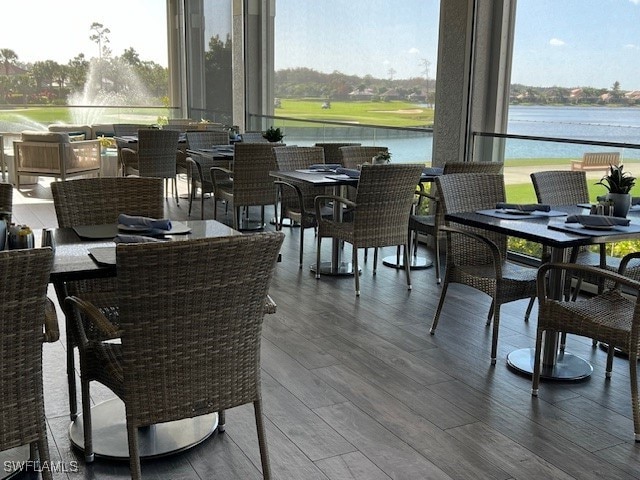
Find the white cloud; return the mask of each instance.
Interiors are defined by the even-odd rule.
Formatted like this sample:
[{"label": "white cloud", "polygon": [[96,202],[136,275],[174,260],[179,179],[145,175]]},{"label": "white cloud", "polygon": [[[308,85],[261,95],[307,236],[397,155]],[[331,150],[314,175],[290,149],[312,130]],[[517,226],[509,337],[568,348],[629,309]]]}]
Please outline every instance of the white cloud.
[{"label": "white cloud", "polygon": [[640,5],[640,0],[630,0],[632,4],[633,3],[637,5]]},{"label": "white cloud", "polygon": [[565,44],[566,43],[562,40],[557,38],[552,38],[549,42],[550,45],[553,46],[564,46]]},{"label": "white cloud", "polygon": [[417,48],[413,47],[408,50],[409,55],[410,54],[419,54],[420,52],[421,51]]},{"label": "white cloud", "polygon": [[384,60],[383,63],[383,65],[387,66],[390,65],[391,62],[388,60]]},{"label": "white cloud", "polygon": [[[628,49],[640,49],[640,47],[638,45],[632,44],[625,44],[623,47],[623,48]],[[638,1],[639,4],[640,2],[640,0],[636,0]]]}]

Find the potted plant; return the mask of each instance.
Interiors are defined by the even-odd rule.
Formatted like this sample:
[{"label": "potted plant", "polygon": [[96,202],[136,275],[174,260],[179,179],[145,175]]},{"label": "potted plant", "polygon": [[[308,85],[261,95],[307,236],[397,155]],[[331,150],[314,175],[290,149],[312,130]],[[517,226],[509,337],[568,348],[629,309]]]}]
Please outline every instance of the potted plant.
[{"label": "potted plant", "polygon": [[264,132],[263,133],[263,138],[267,139],[270,142],[280,142],[284,137],[284,135],[279,127],[275,128],[272,126]]},{"label": "potted plant", "polygon": [[386,164],[390,163],[391,155],[388,151],[380,151],[373,157],[372,158],[372,164]]},{"label": "potted plant", "polygon": [[605,198],[613,202],[613,215],[617,217],[626,217],[630,207],[632,198],[630,192],[635,183],[636,179],[628,172],[623,171],[623,165],[610,165],[610,170],[608,174],[602,177],[600,181],[595,185],[602,185],[609,191]]}]

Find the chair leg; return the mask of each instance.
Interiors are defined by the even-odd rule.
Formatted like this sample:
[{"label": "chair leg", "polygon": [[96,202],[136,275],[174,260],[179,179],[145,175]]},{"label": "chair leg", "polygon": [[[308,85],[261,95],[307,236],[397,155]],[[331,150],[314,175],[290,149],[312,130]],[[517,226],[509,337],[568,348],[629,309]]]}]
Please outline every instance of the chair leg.
[{"label": "chair leg", "polygon": [[492,299],[492,303],[491,303],[487,318],[486,324],[487,326],[491,324],[491,321],[493,317],[494,313],[495,303],[495,299]]},{"label": "chair leg", "polygon": [[631,391],[632,409],[634,424],[634,436],[635,442],[640,442],[640,400],[638,394],[637,368],[638,356],[636,349],[634,347],[633,350],[629,352],[629,361],[630,383]]},{"label": "chair leg", "polygon": [[303,259],[304,239],[304,227],[301,222],[300,229],[300,236],[299,257],[299,268],[301,269],[303,265]]},{"label": "chair leg", "polygon": [[320,279],[321,260],[320,262],[321,254],[320,256],[321,248],[321,242],[322,238],[319,234],[317,237],[316,258],[316,279]]},{"label": "chair leg", "polygon": [[526,322],[528,322],[533,307],[535,302],[536,297],[534,295],[530,300],[525,313],[524,320]]},{"label": "chair leg", "polygon": [[177,178],[174,176],[172,180],[173,180],[173,186],[175,193],[176,205],[179,206],[179,195],[177,185]]},{"label": "chair leg", "polygon": [[[51,466],[51,462],[49,449],[47,439],[46,428],[46,424],[43,419],[41,423],[40,429],[41,431],[37,443],[38,456],[39,462],[41,467],[45,465],[49,467]],[[42,468],[42,476],[44,480],[52,480],[53,478],[52,472],[51,468],[47,468]],[[44,410],[42,413],[42,418],[44,418]],[[35,458],[32,454],[32,459],[36,459]]]},{"label": "chair leg", "polygon": [[373,275],[376,275],[377,271],[378,253],[378,247],[374,248],[374,260],[373,271]]},{"label": "chair leg", "polygon": [[225,422],[226,415],[225,414],[225,410],[222,410],[218,412],[218,428],[217,426],[218,433],[224,433],[226,425]]},{"label": "chair leg", "polygon": [[[73,335],[67,327],[67,371],[70,418],[72,421],[76,419],[77,415],[77,396],[76,385],[74,348],[70,339],[69,335]],[[67,325],[71,321],[67,318]]]},{"label": "chair leg", "polygon": [[536,332],[536,340],[534,358],[534,369],[532,379],[532,391],[531,389],[532,396],[538,396],[538,389],[540,377],[541,365],[541,358],[540,360],[542,345],[542,336],[543,332],[539,327]]},{"label": "chair leg", "polygon": [[[358,263],[358,251],[357,247],[353,244],[352,255],[352,259],[353,267],[355,282],[355,290],[356,296],[360,297],[360,279]],[[377,254],[377,248],[373,251]]]},{"label": "chair leg", "polygon": [[440,298],[438,304],[430,330],[430,335],[434,335],[436,329],[438,324],[440,315],[442,310],[446,295],[448,287],[448,283],[446,279],[445,280],[443,287],[440,294]]},{"label": "chair leg", "polygon": [[[201,207],[201,220],[204,220],[205,200],[205,194],[204,189],[205,188],[201,188],[201,195],[200,199]],[[214,209],[215,207],[215,200],[214,202]],[[204,187],[204,183],[203,186]]]},{"label": "chair leg", "polygon": [[410,273],[409,246],[406,244],[403,245],[404,255],[404,261],[403,261],[406,274],[406,277],[408,290],[412,290],[411,276]]},{"label": "chair leg", "polygon": [[271,480],[271,473],[269,459],[263,417],[261,400],[257,400],[253,402],[255,415],[257,432],[262,468],[263,478],[266,480]]},{"label": "chair leg", "polygon": [[565,332],[561,332],[560,339],[559,349],[561,353],[564,353],[566,345],[567,333]]},{"label": "chair leg", "polygon": [[610,343],[608,344],[607,355],[607,359],[605,373],[605,378],[611,378],[612,374],[612,370],[613,360],[615,350],[615,346]]},{"label": "chair leg", "polygon": [[132,480],[138,480],[142,479],[141,472],[138,439],[138,430],[137,426],[129,424],[127,421],[127,428],[129,448],[130,471]]},{"label": "chair leg", "polygon": [[441,284],[440,255],[440,244],[438,232],[436,231],[434,238],[435,258],[435,262],[436,280],[437,284]]},{"label": "chair leg", "polygon": [[500,309],[501,305],[494,300],[495,306],[495,310],[493,318],[492,346],[491,349],[491,365],[495,365],[497,360],[497,348],[499,329],[500,313]]},{"label": "chair leg", "polygon": [[84,449],[85,461],[89,463],[93,462],[95,457],[93,450],[92,439],[91,401],[90,400],[90,382],[81,377],[81,391],[83,412],[84,442]]},{"label": "chair leg", "polygon": [[241,219],[241,207],[234,207],[234,222],[233,222],[235,231],[240,229]]}]

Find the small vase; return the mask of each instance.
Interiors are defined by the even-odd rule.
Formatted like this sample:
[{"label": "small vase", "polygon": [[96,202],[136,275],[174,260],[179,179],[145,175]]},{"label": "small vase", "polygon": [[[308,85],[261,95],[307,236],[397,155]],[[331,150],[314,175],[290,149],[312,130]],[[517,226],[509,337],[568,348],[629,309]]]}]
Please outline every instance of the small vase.
[{"label": "small vase", "polygon": [[613,216],[622,218],[626,218],[630,208],[631,204],[632,198],[631,194],[612,193],[608,193],[606,197],[607,199],[613,201]]}]

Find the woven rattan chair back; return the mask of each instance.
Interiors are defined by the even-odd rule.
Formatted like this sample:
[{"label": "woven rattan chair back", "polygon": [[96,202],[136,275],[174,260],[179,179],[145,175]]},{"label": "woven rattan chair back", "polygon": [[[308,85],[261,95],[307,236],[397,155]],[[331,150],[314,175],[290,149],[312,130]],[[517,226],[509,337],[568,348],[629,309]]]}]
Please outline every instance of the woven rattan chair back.
[{"label": "woven rattan chair back", "polygon": [[[324,154],[324,150],[319,147],[308,147],[287,146],[274,148],[274,152],[278,169],[282,171],[292,171],[300,169],[305,169],[314,164],[320,164],[325,163]],[[302,192],[305,209],[312,212],[314,208],[314,197],[323,193],[325,189],[301,184],[298,186]],[[280,198],[282,210],[286,212],[289,208],[300,209],[298,197],[292,189],[283,189]]]},{"label": "woven rattan chair back", "polygon": [[138,166],[139,176],[144,177],[151,177],[175,179],[177,173],[176,168],[176,160],[180,131],[174,130],[140,129],[138,132]]},{"label": "woven rattan chair back", "polygon": [[[504,175],[468,173],[443,175],[436,179],[444,215],[448,213],[465,212],[496,208],[496,203],[505,201]],[[493,263],[493,259],[487,255],[486,249],[480,247],[478,243],[466,237],[460,237],[459,241],[453,242],[453,245],[447,245],[448,262],[467,265],[481,265]],[[502,258],[506,260],[507,240],[506,236],[496,233],[464,226],[457,226],[458,228],[475,232],[490,240],[497,246]]]},{"label": "woven rattan chair back", "polygon": [[0,212],[11,213],[13,206],[13,188],[12,184],[8,183],[0,183]]},{"label": "woven rattan chair back", "polygon": [[[42,364],[43,322],[45,315],[47,287],[53,259],[51,248],[8,251],[0,252],[0,281],[2,285],[0,292],[0,348],[0,390],[2,394],[0,400],[0,452],[26,444],[37,443],[41,464],[50,465],[46,428],[43,393]],[[43,469],[43,478],[48,479],[53,478],[50,470]]]},{"label": "woven rattan chair back", "polygon": [[114,132],[114,136],[118,137],[127,136],[133,136],[137,135],[139,129],[148,128],[148,125],[140,124],[114,124],[113,127]]},{"label": "woven rattan chair back", "polygon": [[[127,420],[130,433],[137,427],[215,412],[249,403],[255,405],[264,472],[268,474],[267,454],[260,412],[260,340],[265,304],[273,269],[285,234],[276,232],[259,234],[141,245],[118,245],[117,260],[120,314],[122,331],[122,363]],[[128,435],[133,477],[139,469],[137,434]],[[188,280],[182,283],[175,281],[188,271]]]},{"label": "woven rattan chair back", "polygon": [[263,132],[259,131],[247,131],[242,134],[242,143],[268,143],[269,141],[263,137]]},{"label": "woven rattan chair back", "polygon": [[356,169],[360,165],[372,162],[372,158],[381,152],[388,152],[388,148],[383,146],[346,146],[338,148],[340,149],[342,160],[342,165],[346,168]]},{"label": "woven rattan chair back", "polygon": [[136,177],[104,177],[100,178],[77,179],[61,182],[52,182],[51,187],[56,215],[59,227],[64,228],[85,225],[107,224],[116,223],[118,215],[122,213],[159,218],[164,217],[163,187],[161,179]]},{"label": "woven rattan chair back", "polygon": [[584,203],[589,201],[589,194],[586,176],[586,172],[582,171],[546,171],[532,173],[530,174],[538,202],[551,205],[574,205],[580,203]]},{"label": "woven rattan chair back", "polygon": [[229,144],[229,136],[228,132],[221,130],[215,131],[188,131],[186,134],[188,148],[197,150],[200,149],[209,149],[214,145],[218,145]]},{"label": "woven rattan chair back", "polygon": [[360,143],[316,143],[314,146],[323,148],[324,150],[325,163],[330,164],[343,164],[342,157],[342,153],[340,150],[341,147],[350,146],[360,146]]},{"label": "woven rattan chair back", "polygon": [[242,142],[235,145],[233,175],[233,202],[235,206],[275,205],[275,193],[274,178],[270,176],[269,172],[277,170],[277,165],[273,148],[282,146],[282,144],[274,143],[246,143]]},{"label": "woven rattan chair back", "polygon": [[406,244],[407,238],[406,234],[410,212],[414,197],[414,193],[422,172],[422,165],[416,164],[390,164],[386,165],[363,165],[357,189],[353,231],[355,244],[359,247],[377,247]]}]

